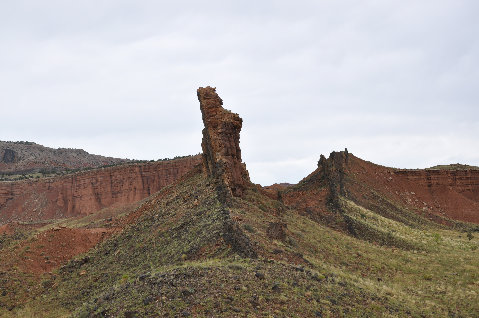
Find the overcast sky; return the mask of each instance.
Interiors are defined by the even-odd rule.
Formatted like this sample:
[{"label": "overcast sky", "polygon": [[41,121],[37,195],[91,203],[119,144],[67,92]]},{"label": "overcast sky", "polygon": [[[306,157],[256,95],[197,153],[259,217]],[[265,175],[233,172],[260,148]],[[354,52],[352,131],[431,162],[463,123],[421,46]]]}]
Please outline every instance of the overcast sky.
[{"label": "overcast sky", "polygon": [[276,182],[296,182],[314,170],[320,155],[345,148],[363,159],[384,165],[403,168],[420,168],[455,162],[479,165],[479,1],[444,0],[284,1],[164,1],[130,0],[36,1],[0,1],[0,140],[29,140],[51,147],[82,148],[91,153],[138,159],[153,159],[200,153],[202,121],[195,90],[200,86],[215,86],[227,109],[240,114],[244,121],[241,139],[243,156],[253,181],[264,185]]}]

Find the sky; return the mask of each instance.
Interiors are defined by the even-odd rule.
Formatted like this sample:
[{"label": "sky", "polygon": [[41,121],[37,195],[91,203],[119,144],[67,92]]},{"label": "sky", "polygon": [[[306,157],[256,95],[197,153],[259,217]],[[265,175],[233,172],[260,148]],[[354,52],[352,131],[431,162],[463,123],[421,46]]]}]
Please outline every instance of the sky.
[{"label": "sky", "polygon": [[266,185],[278,182],[296,183],[315,169],[320,155],[345,149],[363,159],[382,165],[401,168],[424,168],[439,164],[458,163],[479,165],[479,2],[475,0],[351,0],[241,1],[57,0],[0,1],[0,140],[31,141],[50,147],[81,148],[91,153],[131,159],[158,159],[201,152],[202,124],[196,88],[210,85],[216,88],[226,107],[244,118],[241,139],[242,155],[253,182]]}]

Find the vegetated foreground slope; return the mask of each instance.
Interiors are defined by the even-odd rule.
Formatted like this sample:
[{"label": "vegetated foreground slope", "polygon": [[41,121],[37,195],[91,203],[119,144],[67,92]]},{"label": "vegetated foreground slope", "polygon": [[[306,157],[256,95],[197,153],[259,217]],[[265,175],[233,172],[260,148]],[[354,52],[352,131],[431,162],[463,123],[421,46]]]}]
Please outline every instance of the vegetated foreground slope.
[{"label": "vegetated foreground slope", "polygon": [[[342,198],[346,213],[361,220],[368,229],[380,228],[391,233],[407,246],[359,239],[318,223],[306,215],[264,195],[260,189],[253,187],[246,190],[242,198],[227,196],[228,202],[223,203],[222,185],[198,171],[187,176],[179,183],[165,188],[128,213],[137,217],[90,251],[50,274],[43,275],[39,284],[31,277],[32,285],[29,296],[35,296],[24,308],[13,309],[14,315],[43,314],[47,317],[71,314],[75,317],[128,316],[148,317],[205,316],[241,317],[248,314],[304,317],[325,316],[413,316],[440,317],[454,314],[473,317],[478,309],[478,274],[477,237],[469,240],[465,233],[428,226],[418,229],[384,217]],[[38,238],[33,240],[24,255],[29,258]],[[9,294],[0,298],[6,304]]]},{"label": "vegetated foreground slope", "polygon": [[16,142],[0,141],[0,174],[12,175],[32,173],[41,171],[45,173],[58,173],[68,170],[86,168],[93,168],[108,165],[112,165],[124,163],[131,160],[100,156],[91,154],[81,149],[77,149],[61,148],[55,149],[47,147],[31,142]]},{"label": "vegetated foreground slope", "polygon": [[[479,311],[479,266],[477,225],[453,220],[446,215],[422,212],[396,192],[409,185],[403,180],[385,191],[380,180],[387,169],[367,163],[346,152],[334,153],[327,159],[322,156],[317,170],[297,185],[264,189],[251,183],[238,150],[240,123],[234,115],[223,112],[221,100],[210,87],[198,90],[205,126],[203,134],[203,164],[144,200],[128,207],[104,209],[94,214],[41,227],[10,228],[4,225],[0,257],[14,260],[0,264],[0,316],[67,317],[310,317],[476,317]],[[89,250],[66,263],[49,255],[56,244],[58,251],[72,243],[64,238],[66,233],[83,233],[92,240],[80,244]],[[58,263],[39,271],[29,270],[28,263],[38,263],[39,257]],[[460,195],[474,199],[474,195],[457,190]],[[377,174],[377,180],[369,180]]]}]

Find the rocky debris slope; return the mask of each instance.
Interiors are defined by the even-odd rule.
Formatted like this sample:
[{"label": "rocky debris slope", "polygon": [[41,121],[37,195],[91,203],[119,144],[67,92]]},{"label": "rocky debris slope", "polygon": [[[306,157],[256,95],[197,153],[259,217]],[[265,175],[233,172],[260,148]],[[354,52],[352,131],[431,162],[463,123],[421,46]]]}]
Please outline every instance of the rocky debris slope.
[{"label": "rocky debris slope", "polygon": [[222,108],[223,102],[216,92],[216,89],[209,86],[205,88],[200,87],[197,91],[197,95],[200,103],[200,107],[204,124],[202,146],[204,167],[208,175],[222,179],[234,196],[242,196],[244,190],[250,183],[249,175],[245,165],[242,161],[241,156],[241,150],[239,146],[240,133],[242,126],[242,120],[239,115]]},{"label": "rocky debris slope", "polygon": [[106,165],[121,164],[130,160],[121,159],[90,154],[82,149],[74,149],[60,148],[56,149],[50,148],[31,142],[16,142],[0,141],[0,173],[14,173],[19,174],[37,172],[41,170],[60,172],[69,169],[92,168]]},{"label": "rocky debris slope", "polygon": [[106,207],[126,205],[140,200],[158,191],[162,188],[174,182],[190,171],[197,165],[201,163],[200,155],[173,160],[123,165],[87,171],[58,177],[24,181],[0,182],[0,224],[12,221],[37,221],[71,217],[90,214]]}]

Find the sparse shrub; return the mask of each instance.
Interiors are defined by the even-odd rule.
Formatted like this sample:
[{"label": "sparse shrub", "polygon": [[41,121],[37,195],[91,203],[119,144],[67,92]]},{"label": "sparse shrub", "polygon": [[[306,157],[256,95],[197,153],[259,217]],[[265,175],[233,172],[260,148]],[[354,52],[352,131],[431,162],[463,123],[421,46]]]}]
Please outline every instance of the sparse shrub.
[{"label": "sparse shrub", "polygon": [[245,230],[251,233],[255,233],[257,231],[249,224],[244,224],[243,227]]},{"label": "sparse shrub", "polygon": [[293,247],[297,247],[298,245],[298,243],[291,237],[289,237],[286,239],[286,243],[291,246]]},{"label": "sparse shrub", "polygon": [[469,241],[473,239],[474,236],[473,235],[471,231],[467,232],[467,237]]}]

